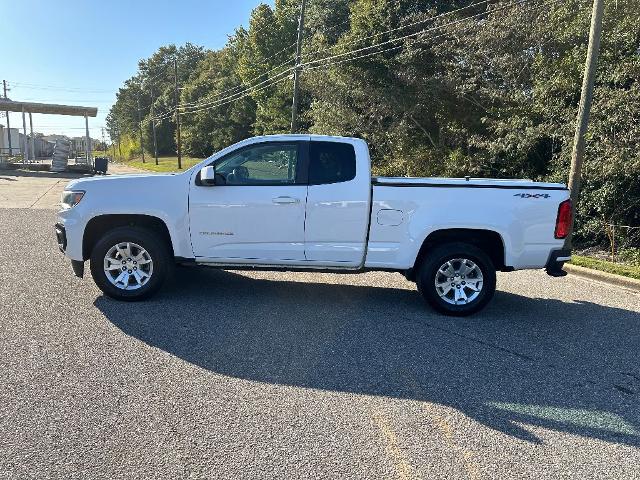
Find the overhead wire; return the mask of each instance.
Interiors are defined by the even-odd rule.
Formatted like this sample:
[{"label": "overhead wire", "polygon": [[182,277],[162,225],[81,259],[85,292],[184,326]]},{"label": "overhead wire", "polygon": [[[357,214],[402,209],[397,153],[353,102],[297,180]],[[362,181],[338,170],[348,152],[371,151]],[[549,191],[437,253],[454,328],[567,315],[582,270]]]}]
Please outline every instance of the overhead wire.
[{"label": "overhead wire", "polygon": [[[215,102],[206,103],[197,107],[191,107],[188,109],[180,112],[180,114],[196,113],[200,111],[218,107],[246,97],[252,94],[266,89],[287,79],[289,75],[281,76],[285,73],[289,73],[292,69],[280,73],[264,81],[250,87],[240,92],[230,95]],[[155,118],[156,121],[160,121],[170,117],[175,113],[175,108],[173,110]]]},{"label": "overhead wire", "polygon": [[366,36],[357,37],[345,43],[339,43],[312,53],[319,53],[325,51],[332,50],[354,44],[369,39],[374,38],[393,32],[401,30],[424,23],[447,17],[465,10],[480,6],[490,2],[493,0],[481,0],[481,1],[447,12],[420,20],[404,25]]},{"label": "overhead wire", "polygon": [[[196,107],[200,107],[209,106],[212,108],[219,105],[217,103],[225,101],[236,95],[239,95],[248,90],[259,86],[272,80],[282,74],[295,70],[295,67],[292,67],[269,78],[255,85],[247,87],[242,91],[232,95],[210,103],[199,101],[201,102],[192,103],[188,105],[180,105],[178,108],[186,112],[188,112],[190,108]],[[429,20],[434,20],[451,14],[460,11],[467,9],[469,7],[462,7],[451,12],[447,12],[438,16],[429,18]],[[317,60],[313,60],[309,62],[300,64],[296,67],[299,68],[301,67],[303,68],[308,65],[309,65],[325,59],[319,59]],[[403,39],[421,33],[416,31],[416,33],[396,39],[392,39],[395,41]],[[387,42],[383,42],[377,45],[370,46],[365,48],[364,50],[374,48],[379,45],[382,45],[389,42],[388,40]],[[328,59],[334,58],[338,56],[344,56],[352,52],[345,52],[345,53],[339,55],[326,57]],[[481,2],[479,2],[473,5],[475,6],[484,3],[490,0],[484,0]],[[279,66],[271,70],[272,71],[288,63],[287,61],[286,63]],[[531,0],[519,0],[520,3],[525,2]],[[363,50],[364,49],[356,49],[353,53]],[[442,28],[448,24],[443,25],[437,28]],[[255,77],[259,78],[265,74]],[[167,118],[166,114],[163,118]],[[482,12],[483,15],[487,12]],[[176,111],[173,109],[172,113]],[[381,52],[375,52],[378,53],[383,53]],[[408,27],[406,26],[401,28]]]},{"label": "overhead wire", "polygon": [[17,82],[8,80],[8,85],[15,88],[19,88],[35,90],[52,90],[72,92],[93,93],[115,93],[115,90],[97,89],[87,89],[72,87],[56,86],[52,85],[38,84],[23,82]]},{"label": "overhead wire", "polygon": [[[233,87],[229,88],[212,96],[210,95],[203,98],[199,100],[194,102],[190,102],[182,103],[180,107],[196,106],[203,105],[209,99],[214,99],[223,96],[224,94],[232,92],[236,90],[244,88],[243,84]],[[246,83],[250,83],[294,61],[294,58],[291,58],[283,63],[259,75],[257,75],[246,81]]]},{"label": "overhead wire", "polygon": [[[293,71],[296,67],[292,67],[269,78],[257,84],[247,87],[242,91],[216,101],[207,103],[200,103],[195,109],[191,107],[183,109],[182,113],[191,113],[224,105],[236,100],[243,98],[252,93],[260,86],[266,84],[263,88],[257,89],[260,91],[276,83],[279,83],[283,78],[280,79],[276,82],[271,82],[283,74]],[[421,33],[425,33],[453,25],[460,23],[460,20],[468,20],[489,13],[485,11],[456,21],[441,25],[436,28],[427,29],[410,35],[406,35],[390,41],[380,43],[363,49],[359,49],[339,55],[326,57],[330,59],[344,56],[347,54],[355,53],[386,44],[399,40],[403,40]],[[398,49],[404,47],[402,45],[392,47],[339,61],[308,67],[308,65],[316,63],[317,59],[300,65],[304,68],[310,70],[367,57]],[[500,8],[506,8],[531,1],[532,0],[518,0]],[[159,119],[167,118],[174,114],[175,108],[172,111],[165,114]],[[495,8],[493,11],[499,10]]]},{"label": "overhead wire", "polygon": [[[307,66],[316,63],[316,60],[301,65],[305,70],[312,70],[320,68],[324,68],[335,65],[373,56],[402,48],[406,45],[405,44],[394,46],[381,50],[337,61],[311,66]],[[428,29],[415,34],[427,33],[433,31],[449,26],[458,24],[462,21],[470,20],[479,16],[499,10],[496,9],[466,17],[456,21],[441,25],[436,28]],[[355,53],[393,42],[395,40],[391,40],[369,47],[348,52],[343,55]],[[416,39],[414,43],[428,40],[432,40],[446,36],[450,33],[445,32],[444,33],[424,39]],[[551,0],[526,10],[528,11],[535,10],[544,5],[561,2],[563,0]],[[506,8],[530,2],[531,0],[520,0],[504,6]],[[339,55],[328,57],[329,59],[344,56]],[[405,39],[416,34],[407,35],[401,38]]]},{"label": "overhead wire", "polygon": [[[428,28],[416,32],[391,39],[375,44],[334,55],[332,55],[300,64],[303,68],[307,66],[336,58],[338,58],[368,50],[393,43],[433,31],[434,31],[466,21],[485,15],[506,9],[517,5],[526,3],[533,0],[519,0],[485,11],[466,17],[461,18],[454,21]],[[446,14],[449,15],[455,12],[462,10],[467,7],[462,7]],[[433,19],[442,18],[439,16],[437,17],[433,17]]]},{"label": "overhead wire", "polygon": [[[509,8],[531,2],[533,0],[518,0],[446,23],[427,28],[368,46],[317,59],[313,59],[275,74],[256,84],[246,86],[240,85],[226,90],[208,98],[218,100],[190,102],[182,105],[154,118],[157,121],[172,117],[178,109],[180,114],[190,114],[222,106],[236,101],[280,83],[289,78],[288,74],[297,68],[302,68],[306,70],[314,70],[373,56],[405,47],[405,41],[401,44],[355,56],[352,55],[395,43],[462,23],[482,16],[491,14]],[[428,21],[434,21],[483,4],[489,3],[489,0],[485,0],[480,2],[416,22],[372,35],[354,40],[342,46],[377,37],[384,34],[404,29]],[[250,81],[256,80],[290,63],[292,58],[285,62],[257,76],[253,77]],[[446,32],[424,39],[418,38],[411,44],[428,40],[433,40],[446,36],[450,32]],[[556,3],[562,0],[551,0],[540,4],[526,11],[533,10],[548,4]],[[272,55],[269,59],[296,44],[295,43]],[[241,90],[224,97],[222,95],[240,89]]]},{"label": "overhead wire", "polygon": [[206,110],[228,104],[246,97],[252,94],[263,90],[272,86],[280,83],[285,80],[289,80],[287,76],[286,76],[265,85],[258,89],[254,89],[245,93],[241,96],[224,102],[216,105],[212,106],[203,107],[198,109],[184,112],[181,112],[181,115],[184,114],[196,113],[200,111]]}]

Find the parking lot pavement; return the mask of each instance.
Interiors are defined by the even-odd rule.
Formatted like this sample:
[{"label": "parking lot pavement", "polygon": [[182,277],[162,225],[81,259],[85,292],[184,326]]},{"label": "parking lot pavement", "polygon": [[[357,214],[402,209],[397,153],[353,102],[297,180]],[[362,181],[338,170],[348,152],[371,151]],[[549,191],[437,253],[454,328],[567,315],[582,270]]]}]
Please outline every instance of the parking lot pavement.
[{"label": "parking lot pavement", "polygon": [[397,274],[338,275],[301,273],[256,273],[179,268],[175,280],[156,297],[145,303],[119,303],[103,297],[90,279],[76,279],[56,246],[52,231],[53,210],[0,209],[0,303],[2,310],[0,345],[0,478],[461,478],[589,478],[640,479],[640,297],[637,293],[573,277],[553,279],[538,271],[499,274],[496,299],[483,313],[462,320],[443,317],[426,308],[412,285]]},{"label": "parking lot pavement", "polygon": [[[90,176],[76,173],[20,170],[12,170],[0,169],[0,208],[23,208],[46,209],[58,209],[61,193],[69,182],[74,179]],[[121,164],[109,163],[109,174],[124,174],[138,173],[142,171]]]}]

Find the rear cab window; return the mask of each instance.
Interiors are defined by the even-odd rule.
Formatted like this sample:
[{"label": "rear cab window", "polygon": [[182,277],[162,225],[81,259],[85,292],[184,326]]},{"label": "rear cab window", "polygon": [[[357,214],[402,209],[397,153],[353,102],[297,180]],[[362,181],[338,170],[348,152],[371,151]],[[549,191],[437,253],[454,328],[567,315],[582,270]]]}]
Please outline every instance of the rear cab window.
[{"label": "rear cab window", "polygon": [[311,141],[309,147],[309,172],[308,181],[310,185],[318,185],[345,182],[355,179],[356,174],[356,157],[354,147],[348,143],[319,141]]}]

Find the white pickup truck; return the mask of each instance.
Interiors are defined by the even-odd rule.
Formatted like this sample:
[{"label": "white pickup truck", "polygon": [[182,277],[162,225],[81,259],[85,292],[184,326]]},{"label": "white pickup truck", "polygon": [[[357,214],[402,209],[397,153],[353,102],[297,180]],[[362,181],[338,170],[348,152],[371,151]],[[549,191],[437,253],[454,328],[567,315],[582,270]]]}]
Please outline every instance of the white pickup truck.
[{"label": "white pickup truck", "polygon": [[280,135],[251,138],[232,145],[182,173],[114,176],[73,180],[65,189],[55,228],[59,247],[71,261],[75,275],[83,277],[85,260],[89,260],[93,280],[106,295],[120,300],[140,300],[157,292],[175,264],[193,264],[230,269],[255,269],[337,271],[357,273],[372,270],[399,271],[417,283],[420,293],[437,311],[453,315],[468,315],[483,308],[495,293],[496,271],[545,268],[551,276],[563,276],[562,265],[571,255],[563,246],[571,224],[571,206],[565,185],[520,180],[421,178],[372,178],[368,146],[362,139],[308,135]]}]

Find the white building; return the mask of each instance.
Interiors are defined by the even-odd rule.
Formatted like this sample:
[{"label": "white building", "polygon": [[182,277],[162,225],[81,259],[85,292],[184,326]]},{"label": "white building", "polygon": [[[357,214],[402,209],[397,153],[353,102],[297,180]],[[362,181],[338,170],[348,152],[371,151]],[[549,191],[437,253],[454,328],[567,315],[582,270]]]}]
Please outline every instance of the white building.
[{"label": "white building", "polygon": [[[9,156],[10,155],[16,155],[21,154],[22,136],[17,128],[11,128],[10,131],[4,126],[0,124],[0,154]],[[11,152],[9,149],[9,133],[11,136]]]},{"label": "white building", "polygon": [[[19,132],[19,129],[15,128],[8,129],[4,126],[0,124],[0,155],[4,158],[20,155],[23,151],[25,138],[23,134]],[[48,158],[52,156],[55,143],[44,137],[34,135],[33,144],[34,153],[30,156],[36,159]],[[9,133],[11,136],[11,149],[9,149]],[[28,148],[31,149],[32,142],[29,142]]]}]

